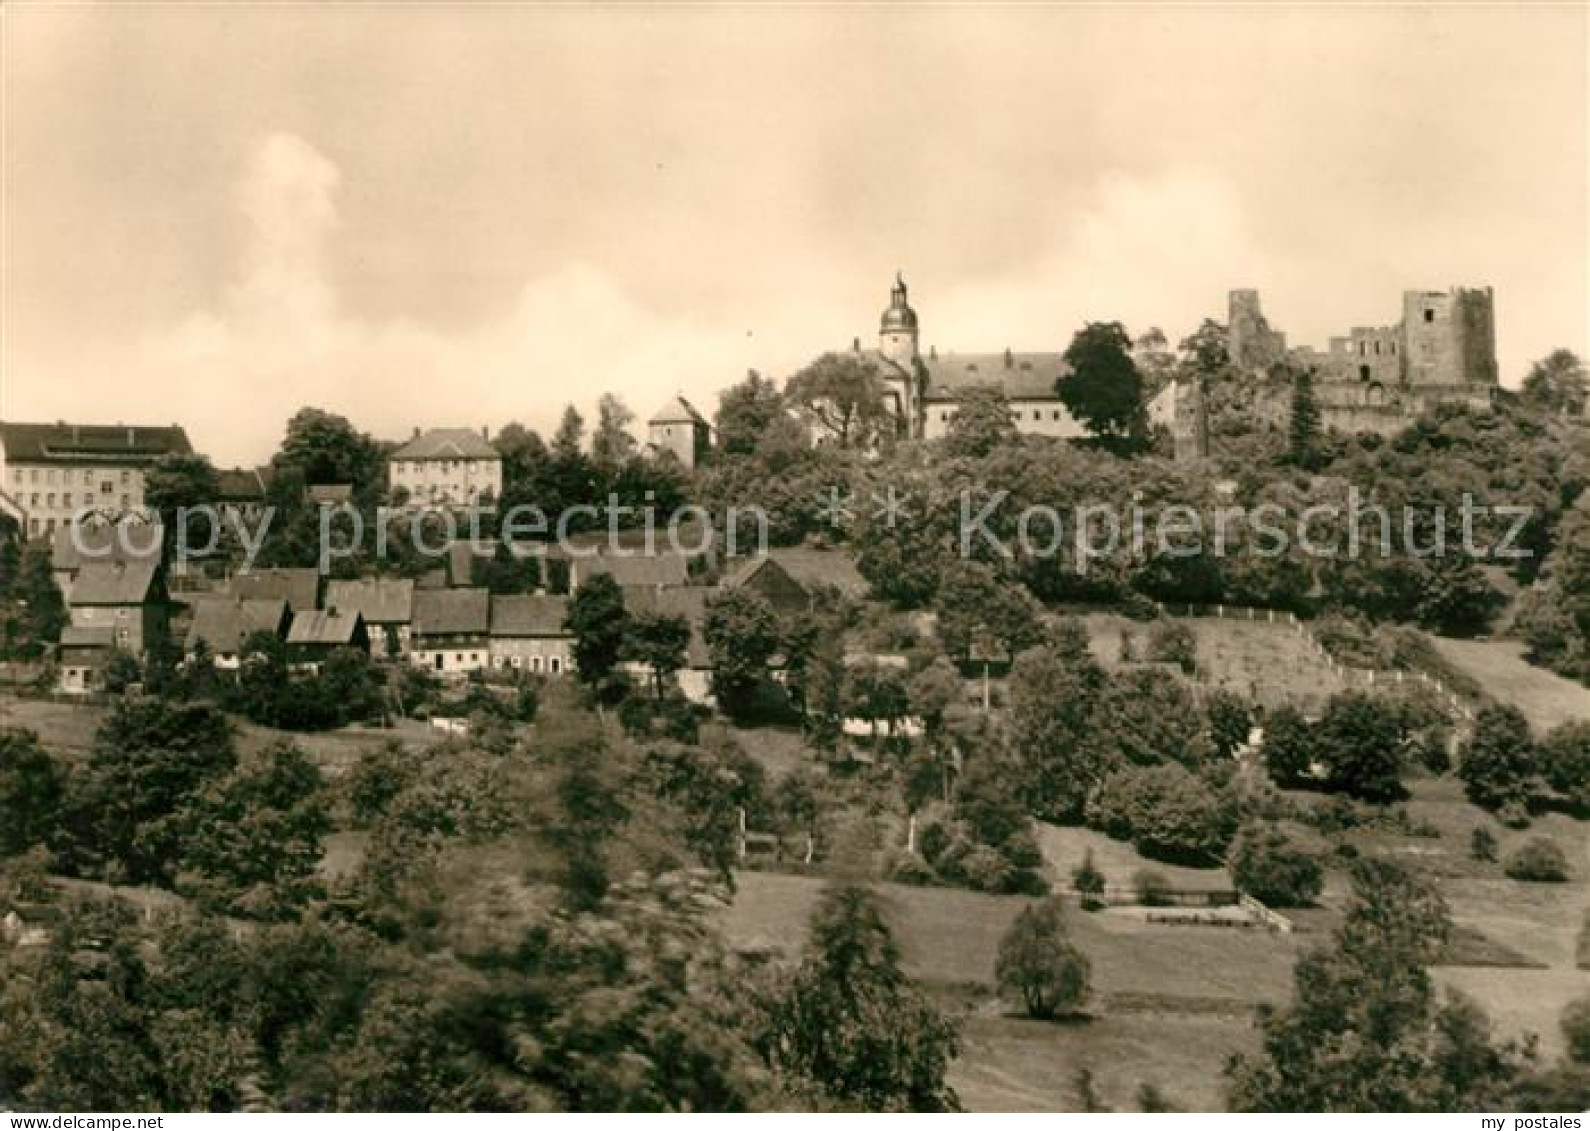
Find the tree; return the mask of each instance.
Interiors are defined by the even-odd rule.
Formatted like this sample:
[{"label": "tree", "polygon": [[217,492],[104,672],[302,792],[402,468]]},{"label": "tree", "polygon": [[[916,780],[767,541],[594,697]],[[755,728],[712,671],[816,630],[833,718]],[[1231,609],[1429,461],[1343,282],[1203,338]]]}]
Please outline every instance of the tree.
[{"label": "tree", "polygon": [[217,909],[236,914],[278,916],[302,904],[318,888],[313,879],[323,854],[323,839],[332,827],[321,772],[294,742],[278,741],[224,777],[211,781],[183,814],[183,886]]},{"label": "tree", "polygon": [[1354,898],[1329,948],[1307,952],[1296,965],[1294,999],[1290,1007],[1261,1018],[1262,1054],[1234,1056],[1227,1068],[1231,1105],[1239,1111],[1391,1112],[1473,1110],[1501,1104],[1524,1060],[1513,1047],[1492,1045],[1486,1016],[1468,1000],[1452,994],[1438,1003],[1427,968],[1445,950],[1451,927],[1445,904],[1437,892],[1390,861],[1360,860],[1353,872]]},{"label": "tree", "polygon": [[1325,768],[1326,787],[1377,804],[1401,799],[1406,793],[1400,781],[1402,766],[1401,752],[1407,735],[1404,714],[1391,703],[1359,691],[1337,693],[1329,700],[1313,735],[1316,756]]},{"label": "tree", "polygon": [[1295,466],[1306,469],[1314,469],[1318,462],[1318,448],[1321,429],[1321,412],[1314,393],[1311,371],[1301,370],[1294,377],[1288,431],[1288,458]]},{"label": "tree", "polygon": [[1324,874],[1319,857],[1298,847],[1278,826],[1251,822],[1240,830],[1231,847],[1228,862],[1236,887],[1266,904],[1277,907],[1303,907],[1313,904],[1323,888]]},{"label": "tree", "polygon": [[1560,1017],[1560,1026],[1564,1035],[1569,1057],[1579,1063],[1590,1064],[1590,996],[1583,996],[1568,1004],[1563,1010]]},{"label": "tree", "polygon": [[1096,867],[1093,851],[1088,848],[1079,866],[1073,871],[1072,878],[1073,887],[1080,895],[1082,904],[1085,909],[1095,909],[1103,905],[1103,899],[1107,886],[1106,876]]},{"label": "tree", "polygon": [[1204,712],[1208,719],[1211,742],[1218,757],[1228,758],[1247,743],[1253,724],[1253,711],[1247,700],[1237,693],[1223,688],[1215,688],[1204,696]]},{"label": "tree", "polygon": [[945,451],[949,456],[980,459],[1015,440],[1019,434],[1013,419],[1010,403],[1002,387],[997,385],[974,385],[961,390],[956,398],[956,405],[943,442]]},{"label": "tree", "polygon": [[661,700],[665,686],[684,665],[692,631],[689,623],[684,617],[642,612],[630,618],[622,655],[626,659],[648,667],[656,699]]},{"label": "tree", "polygon": [[758,1042],[775,1068],[813,1082],[844,1105],[871,1111],[949,1111],[959,1106],[944,1077],[958,1046],[954,1027],[901,971],[899,953],[875,895],[863,888],[847,886],[827,889],[813,914],[804,961],[772,1001],[765,1032]]},{"label": "tree", "polygon": [[1043,609],[1024,586],[1003,577],[983,563],[954,558],[941,569],[934,606],[938,616],[938,634],[947,654],[967,658],[974,647],[1011,656],[1044,642]]},{"label": "tree", "polygon": [[1261,757],[1274,783],[1283,788],[1292,788],[1311,782],[1313,777],[1312,769],[1317,757],[1313,729],[1305,717],[1293,706],[1283,705],[1270,713],[1263,726]]},{"label": "tree", "polygon": [[63,596],[55,581],[48,544],[36,541],[27,544],[23,549],[16,583],[11,592],[15,626],[9,641],[13,653],[25,658],[37,657],[57,641],[69,618]]},{"label": "tree", "polygon": [[381,488],[385,480],[384,458],[379,445],[369,435],[359,432],[345,417],[307,406],[299,411],[288,421],[285,437],[272,463],[277,472],[292,472],[294,481],[302,485],[349,483],[359,497],[371,496]]},{"label": "tree", "polygon": [[1473,733],[1462,749],[1458,771],[1469,800],[1483,808],[1494,811],[1510,806],[1525,806],[1539,790],[1539,754],[1526,717],[1513,705],[1492,703],[1482,708],[1476,718]]},{"label": "tree", "polygon": [[1140,853],[1151,858],[1195,865],[1216,862],[1224,853],[1234,831],[1235,814],[1224,798],[1197,776],[1175,762],[1152,766],[1124,766],[1105,777],[1087,804],[1088,823],[1117,838],[1129,839]]},{"label": "tree", "polygon": [[1546,780],[1552,788],[1572,806],[1581,810],[1590,809],[1590,720],[1569,720],[1560,724],[1545,737],[1540,750],[1541,767]]},{"label": "tree", "polygon": [[214,505],[218,497],[219,483],[216,471],[208,458],[201,455],[172,453],[160,458],[145,475],[144,503],[156,512],[163,529],[167,550],[175,548],[179,511],[187,511],[186,522],[189,544],[180,549],[185,552],[207,544],[214,536],[208,522],[196,508]]},{"label": "tree", "polygon": [[1573,416],[1583,415],[1590,396],[1590,380],[1584,362],[1570,350],[1559,348],[1531,365],[1522,385],[1522,395],[1526,403],[1551,414]]},{"label": "tree", "polygon": [[748,712],[767,675],[768,665],[781,643],[778,621],[770,606],[760,595],[747,588],[730,589],[709,601],[702,632],[712,665],[712,687],[719,707],[732,717],[741,718]]},{"label": "tree", "polygon": [[609,684],[623,652],[628,633],[628,618],[621,589],[611,575],[603,573],[590,578],[582,584],[569,602],[565,625],[574,638],[572,651],[577,679],[589,689],[602,693]]},{"label": "tree", "polygon": [[859,355],[826,353],[789,378],[785,390],[786,400],[839,448],[867,447],[886,432],[889,416],[884,397],[884,384],[875,364]]},{"label": "tree", "polygon": [[1057,394],[1072,415],[1109,447],[1125,455],[1140,449],[1146,441],[1147,423],[1141,376],[1131,356],[1132,341],[1120,322],[1090,323],[1077,331],[1064,355],[1071,372],[1057,382]]},{"label": "tree", "polygon": [[1106,684],[1105,672],[1089,657],[1072,658],[1052,647],[1031,650],[1017,656],[1009,681],[1009,745],[1022,772],[1024,797],[1034,813],[1044,819],[1075,822],[1081,818],[1088,796],[1099,780],[1114,766],[1107,753],[1098,750],[1093,740],[1095,710]]},{"label": "tree", "polygon": [[591,455],[594,463],[603,469],[616,469],[635,455],[636,443],[628,429],[634,421],[634,414],[619,397],[611,393],[603,393],[598,404],[598,422],[592,437]]},{"label": "tree", "polygon": [[68,821],[73,853],[79,860],[113,862],[131,883],[163,878],[174,862],[181,831],[172,818],[207,781],[228,773],[236,763],[231,731],[225,716],[210,704],[181,704],[154,698],[121,699],[97,733],[80,784],[74,789]]},{"label": "tree", "polygon": [[582,454],[584,438],[584,419],[572,404],[565,407],[551,444],[551,454],[556,460],[569,461],[579,458]]},{"label": "tree", "polygon": [[750,370],[743,381],[723,391],[720,395],[714,430],[719,450],[729,456],[748,456],[757,452],[770,432],[780,429],[789,419],[784,399],[775,382],[762,376],[755,370]]},{"label": "tree", "polygon": [[1067,937],[1061,899],[1049,898],[1024,907],[1000,942],[995,971],[997,984],[1005,996],[1020,999],[1029,1017],[1046,1020],[1072,1013],[1086,1003],[1089,995],[1090,961]]},{"label": "tree", "polygon": [[36,733],[27,730],[0,729],[0,858],[14,856],[43,841],[55,827],[55,819],[64,791],[64,776],[55,759],[40,745]]}]

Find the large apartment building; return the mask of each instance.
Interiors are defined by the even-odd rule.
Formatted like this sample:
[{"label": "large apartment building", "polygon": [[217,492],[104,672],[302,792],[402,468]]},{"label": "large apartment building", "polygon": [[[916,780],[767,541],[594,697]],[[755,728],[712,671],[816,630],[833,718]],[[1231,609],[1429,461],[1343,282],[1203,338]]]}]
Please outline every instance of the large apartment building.
[{"label": "large apartment building", "polygon": [[145,514],[144,497],[146,471],[165,455],[193,453],[187,435],[180,426],[0,423],[0,507],[19,522],[28,537],[45,537],[80,514],[97,513],[112,517],[130,513]]}]

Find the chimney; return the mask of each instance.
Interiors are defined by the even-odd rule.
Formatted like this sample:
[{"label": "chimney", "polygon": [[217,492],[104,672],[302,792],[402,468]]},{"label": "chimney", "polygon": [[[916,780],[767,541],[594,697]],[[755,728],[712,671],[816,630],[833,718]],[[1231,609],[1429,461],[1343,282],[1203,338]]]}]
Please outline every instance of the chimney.
[{"label": "chimney", "polygon": [[127,439],[127,446],[130,448],[134,446],[135,442],[135,428],[129,426],[126,431]]},{"label": "chimney", "polygon": [[929,356],[930,360],[937,361],[938,357],[936,349],[936,345],[930,345],[930,351]]},{"label": "chimney", "polygon": [[414,426],[412,434],[412,439],[418,439],[421,435],[421,430],[419,426]]},{"label": "chimney", "polygon": [[859,336],[853,338],[853,352],[858,353],[859,355],[861,349]]},{"label": "chimney", "polygon": [[1012,369],[1014,364],[1013,352],[1007,347],[1004,353],[1004,365],[1007,370]]},{"label": "chimney", "polygon": [[481,430],[482,439],[489,441],[490,437],[489,429],[489,425],[482,425]]}]

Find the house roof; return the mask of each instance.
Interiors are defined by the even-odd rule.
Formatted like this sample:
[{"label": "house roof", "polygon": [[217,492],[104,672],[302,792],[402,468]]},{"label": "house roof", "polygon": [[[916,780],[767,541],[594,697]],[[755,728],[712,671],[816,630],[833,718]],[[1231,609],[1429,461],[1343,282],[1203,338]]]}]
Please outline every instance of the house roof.
[{"label": "house roof", "polygon": [[191,454],[193,449],[183,429],[179,426],[119,425],[86,425],[61,422],[50,424],[0,423],[0,440],[8,462],[51,463],[75,466],[116,466],[151,463],[169,454]]},{"label": "house roof", "polygon": [[282,598],[246,599],[230,597],[211,597],[198,600],[193,607],[193,616],[185,641],[185,651],[192,652],[201,640],[213,654],[238,653],[248,636],[260,631],[280,632],[288,616],[287,603]]},{"label": "house roof", "polygon": [[350,501],[353,496],[353,485],[349,483],[310,484],[306,490],[306,496],[309,501],[318,504],[338,504]]},{"label": "house roof", "polygon": [[527,594],[523,595],[495,595],[490,598],[490,634],[495,637],[567,637],[572,635],[565,626],[567,611],[567,599],[563,596],[544,594]]},{"label": "house roof", "polygon": [[722,577],[722,585],[727,588],[737,588],[744,585],[761,570],[771,564],[776,568],[782,568],[767,555],[757,555],[731,559]]},{"label": "house roof", "polygon": [[155,598],[156,581],[160,565],[159,559],[141,558],[128,561],[82,562],[72,586],[71,601],[72,606],[114,606],[143,604]]},{"label": "house roof", "polygon": [[91,561],[107,562],[119,560],[159,559],[162,546],[163,528],[157,525],[138,522],[129,522],[112,525],[106,521],[58,525],[51,533],[51,568],[58,571],[74,571]]},{"label": "house roof", "polygon": [[240,468],[219,470],[217,474],[217,496],[220,501],[264,501],[271,473],[269,466],[249,469]]},{"label": "house roof", "polygon": [[115,630],[109,627],[87,627],[67,625],[62,628],[59,642],[62,647],[109,648],[115,644]]},{"label": "house roof", "polygon": [[317,645],[340,646],[353,644],[363,621],[360,613],[322,610],[308,610],[295,613],[288,631],[287,640],[288,645]]},{"label": "house roof", "polygon": [[654,412],[647,423],[652,424],[688,423],[706,425],[708,421],[681,395],[676,395]]},{"label": "house roof", "polygon": [[590,557],[577,557],[572,560],[572,571],[579,584],[601,574],[609,574],[619,586],[626,589],[682,586],[688,583],[688,563],[685,555],[673,553],[647,555],[607,554]]},{"label": "house roof", "polygon": [[500,453],[480,433],[468,428],[437,428],[420,434],[391,453],[388,460],[479,459],[500,459]]},{"label": "house roof", "polygon": [[1054,400],[1056,382],[1071,373],[1062,353],[999,353],[929,355],[921,359],[928,377],[925,399],[932,401],[952,401],[964,390],[980,386],[1001,388],[1010,400]]},{"label": "house roof", "polygon": [[312,567],[293,568],[282,567],[262,569],[234,574],[229,583],[227,592],[231,597],[261,599],[276,598],[283,599],[295,613],[315,609],[318,603],[320,577],[316,569]]},{"label": "house roof", "polygon": [[709,653],[702,632],[708,602],[718,591],[708,586],[681,586],[672,588],[637,590],[625,593],[626,612],[633,614],[645,614],[683,617],[691,627],[691,638],[687,648],[687,665],[693,669],[705,669],[711,666]]},{"label": "house roof", "polygon": [[490,594],[485,588],[454,588],[450,589],[417,589],[414,595],[412,632],[419,635],[486,635],[490,622]]},{"label": "house roof", "polygon": [[360,613],[369,624],[404,624],[412,620],[415,583],[411,578],[376,577],[353,580],[328,580],[324,602],[326,608]]},{"label": "house roof", "polygon": [[770,548],[767,556],[777,562],[795,580],[803,587],[809,590],[816,586],[832,587],[845,596],[858,597],[865,596],[871,587],[856,567],[854,556],[848,551],[839,549],[825,549],[807,546]]}]

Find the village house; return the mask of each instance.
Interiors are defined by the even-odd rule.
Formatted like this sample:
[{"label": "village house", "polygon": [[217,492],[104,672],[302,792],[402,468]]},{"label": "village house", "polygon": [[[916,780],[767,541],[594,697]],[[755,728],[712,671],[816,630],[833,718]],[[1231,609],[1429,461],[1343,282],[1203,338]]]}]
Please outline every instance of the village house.
[{"label": "village house", "polygon": [[361,614],[370,634],[373,652],[377,657],[401,655],[408,650],[412,623],[415,582],[408,578],[373,577],[353,580],[332,580],[327,582],[325,600],[327,607]]},{"label": "village house", "polygon": [[234,529],[239,521],[252,529],[263,514],[269,489],[271,469],[266,466],[249,469],[225,469],[217,472],[217,490],[214,502],[220,518],[227,527]]},{"label": "village house", "polygon": [[555,675],[573,671],[573,635],[565,625],[568,601],[565,597],[546,594],[495,595],[490,598],[489,649],[491,666]]},{"label": "village house", "polygon": [[85,562],[75,578],[69,609],[71,626],[85,629],[111,629],[113,646],[140,657],[163,635],[167,627],[167,597],[159,560],[135,559],[130,561]]},{"label": "village house", "polygon": [[593,555],[570,555],[570,592],[575,591],[592,577],[609,575],[626,594],[633,591],[678,587],[689,584],[688,558],[683,554],[670,552],[647,554],[634,552]]},{"label": "village house", "polygon": [[[712,666],[703,631],[708,601],[718,592],[715,588],[703,586],[682,586],[669,588],[636,589],[625,594],[626,611],[633,615],[643,614],[680,617],[690,626],[690,636],[686,651],[684,667],[675,675],[680,694],[693,703],[711,705],[714,701],[711,689]],[[649,680],[652,674],[649,665],[627,661],[622,668],[639,681]]]},{"label": "village house", "polygon": [[368,653],[370,649],[370,636],[362,616],[356,611],[329,608],[322,610],[310,610],[294,613],[286,637],[288,662],[292,665],[315,670],[337,649],[348,648]]},{"label": "village house", "polygon": [[147,516],[144,500],[146,471],[167,455],[191,455],[193,450],[183,429],[177,426],[0,423],[0,483],[14,517],[29,538],[46,536],[79,514],[91,512],[113,517],[133,513]]},{"label": "village house", "polygon": [[103,521],[68,522],[56,526],[50,536],[51,568],[53,578],[65,601],[70,604],[72,590],[79,572],[85,563],[140,560],[159,561],[162,553],[163,528],[137,517],[114,523]]},{"label": "village house", "polygon": [[232,670],[240,666],[244,642],[257,633],[264,632],[285,640],[292,617],[286,601],[280,598],[241,598],[229,596],[204,597],[195,602],[185,641],[184,652],[188,660],[194,659],[201,643],[218,669]]},{"label": "village house", "polygon": [[414,594],[409,656],[412,663],[439,674],[459,675],[484,668],[490,663],[490,593],[484,588],[417,589]]},{"label": "village house", "polygon": [[468,506],[486,499],[500,498],[502,490],[502,457],[488,440],[485,428],[478,433],[466,428],[441,428],[422,433],[416,428],[413,439],[391,453],[388,459],[389,485],[392,493],[415,505]]},{"label": "village house", "polygon": [[802,585],[773,557],[764,555],[732,559],[725,570],[720,585],[726,589],[743,589],[760,595],[777,613],[786,614],[808,611],[812,605],[813,595]]},{"label": "village house", "polygon": [[226,593],[235,598],[254,599],[283,599],[294,614],[319,608],[320,573],[314,567],[282,567],[252,570],[233,574],[226,587]]}]

